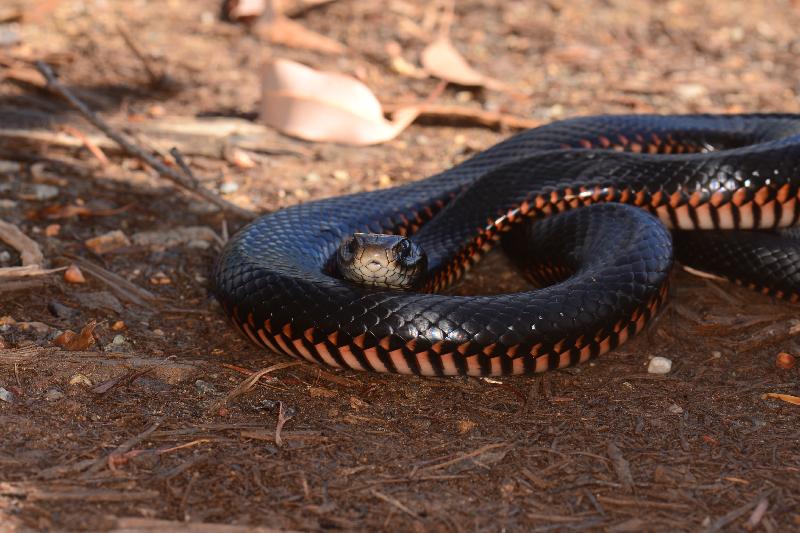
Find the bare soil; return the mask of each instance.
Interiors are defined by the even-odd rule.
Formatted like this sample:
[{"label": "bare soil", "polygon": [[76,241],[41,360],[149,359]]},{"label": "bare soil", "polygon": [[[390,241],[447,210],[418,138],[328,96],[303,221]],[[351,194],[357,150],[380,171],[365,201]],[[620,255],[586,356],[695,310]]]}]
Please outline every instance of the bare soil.
[{"label": "bare soil", "polygon": [[[117,229],[130,238],[139,233],[200,225],[222,236],[243,224],[174,187],[135,160],[110,150],[105,164],[79,143],[72,149],[49,142],[0,137],[0,216],[40,243],[49,268],[81,261],[87,284],[67,284],[59,274],[27,279],[25,287],[0,281],[0,385],[9,395],[0,404],[0,530],[167,530],[224,532],[260,526],[278,530],[557,531],[800,530],[800,407],[765,394],[800,395],[800,368],[782,369],[775,362],[780,351],[798,355],[799,308],[723,283],[675,271],[669,305],[639,337],[589,365],[534,377],[499,379],[432,379],[339,372],[302,363],[273,369],[243,394],[228,396],[254,372],[292,360],[251,347],[230,328],[208,290],[208,275],[220,246],[212,239],[174,245],[135,240],[104,255],[93,254],[84,241]],[[29,127],[53,134],[68,125],[87,135],[97,132],[45,88],[32,63],[45,59],[83,100],[118,127],[175,116],[253,117],[259,101],[259,63],[270,54],[357,76],[388,104],[425,99],[439,81],[406,77],[394,70],[386,44],[394,41],[410,64],[435,36],[436,2],[342,0],[304,11],[294,20],[347,46],[347,52],[337,56],[266,43],[240,25],[221,21],[217,1],[9,1],[0,10],[0,49],[0,128]],[[524,1],[468,0],[457,5],[450,38],[475,68],[516,88],[512,93],[448,86],[439,102],[547,121],[586,113],[800,111],[800,7],[796,1]],[[457,120],[427,120],[413,125],[395,140],[369,149],[306,143],[271,133],[275,150],[256,153],[254,168],[243,168],[221,155],[193,155],[189,162],[203,184],[238,205],[264,212],[299,202],[423,178],[493,144],[510,134]],[[501,256],[489,257],[460,288],[467,292],[514,281],[516,274]],[[95,344],[73,352],[53,344],[60,331],[79,331],[93,319]],[[117,29],[122,23],[167,83],[155,84]],[[102,215],[47,219],[41,210],[56,205],[84,206]],[[652,356],[669,357],[675,365],[667,376],[646,373]],[[0,267],[18,264],[18,254],[0,244]]]}]

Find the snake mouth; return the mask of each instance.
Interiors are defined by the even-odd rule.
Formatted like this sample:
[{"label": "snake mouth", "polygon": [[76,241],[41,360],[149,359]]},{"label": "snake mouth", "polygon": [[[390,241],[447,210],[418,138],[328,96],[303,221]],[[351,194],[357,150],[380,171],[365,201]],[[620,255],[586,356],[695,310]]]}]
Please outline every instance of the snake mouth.
[{"label": "snake mouth", "polygon": [[420,247],[405,237],[395,235],[364,233],[356,233],[341,244],[336,255],[336,264],[339,274],[345,279],[365,286],[398,289],[411,289],[418,285],[426,273],[427,260],[426,256]]}]

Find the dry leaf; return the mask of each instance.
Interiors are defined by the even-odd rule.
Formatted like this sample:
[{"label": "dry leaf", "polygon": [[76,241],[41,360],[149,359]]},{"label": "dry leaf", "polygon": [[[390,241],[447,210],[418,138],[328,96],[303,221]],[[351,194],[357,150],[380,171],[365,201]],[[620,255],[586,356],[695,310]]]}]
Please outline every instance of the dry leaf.
[{"label": "dry leaf", "polygon": [[223,11],[224,15],[228,20],[235,21],[248,21],[261,15],[267,7],[267,0],[227,0],[223,6]]},{"label": "dry leaf", "polygon": [[501,91],[508,90],[508,86],[500,81],[484,75],[474,69],[456,49],[447,38],[441,37],[426,47],[421,54],[421,62],[424,68],[432,75],[455,84],[467,86],[480,86]]},{"label": "dry leaf", "polygon": [[34,213],[31,218],[38,219],[58,219],[69,218],[77,216],[85,217],[94,216],[113,216],[125,212],[131,208],[134,204],[130,204],[114,209],[98,209],[94,210],[85,206],[75,205],[63,205],[55,204],[46,207]]},{"label": "dry leaf", "polygon": [[97,325],[96,321],[92,320],[83,327],[80,333],[77,334],[70,330],[64,332],[53,340],[54,344],[61,346],[67,350],[72,351],[76,351],[85,350],[95,342],[93,332]]},{"label": "dry leaf", "polygon": [[299,63],[283,59],[269,61],[265,66],[262,81],[261,121],[289,135],[308,140],[357,145],[368,145],[388,141],[396,136],[411,123],[419,114],[418,106],[413,105],[397,109],[391,121],[384,118],[381,105],[369,88],[359,81],[343,74],[317,71]]},{"label": "dry leaf", "polygon": [[800,397],[792,395],[787,394],[773,393],[768,393],[762,396],[763,399],[772,398],[782,400],[782,401],[796,405],[800,405]]},{"label": "dry leaf", "polygon": [[346,51],[346,47],[337,41],[308,29],[301,24],[281,15],[277,15],[270,20],[257,25],[253,30],[257,35],[273,44],[277,44],[293,48],[299,48],[312,50],[330,54],[341,54]]}]

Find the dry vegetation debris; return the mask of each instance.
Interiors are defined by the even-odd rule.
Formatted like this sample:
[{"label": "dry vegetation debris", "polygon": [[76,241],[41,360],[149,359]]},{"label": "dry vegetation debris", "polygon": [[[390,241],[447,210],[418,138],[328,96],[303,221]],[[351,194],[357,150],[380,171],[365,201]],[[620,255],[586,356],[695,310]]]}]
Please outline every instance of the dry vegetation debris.
[{"label": "dry vegetation debris", "polygon": [[[209,268],[228,235],[255,214],[306,200],[404,183],[449,167],[517,130],[581,113],[799,111],[800,8],[794,2],[604,1],[323,1],[225,2],[224,21],[219,0],[108,2],[80,0],[9,1],[0,6],[0,420],[0,518],[12,528],[211,532],[319,530],[709,530],[786,531],[800,527],[798,308],[715,281],[676,272],[669,306],[643,335],[591,365],[531,378],[439,380],[341,373],[251,349],[226,323],[207,290]],[[345,118],[326,139],[372,146],[301,142],[257,121],[267,60],[325,84],[340,79],[344,93],[331,102],[307,86],[317,114],[341,104]],[[514,289],[517,276],[501,256],[492,256],[459,290]],[[266,123],[305,139],[313,121],[288,122],[261,109]],[[673,361],[665,375],[646,371],[654,356]],[[290,85],[278,92],[281,107],[302,99]]]}]

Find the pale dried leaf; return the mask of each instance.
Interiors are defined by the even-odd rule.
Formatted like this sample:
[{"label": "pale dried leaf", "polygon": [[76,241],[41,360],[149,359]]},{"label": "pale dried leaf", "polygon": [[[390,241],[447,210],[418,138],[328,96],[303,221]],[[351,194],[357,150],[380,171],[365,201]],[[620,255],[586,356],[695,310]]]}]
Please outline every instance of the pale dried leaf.
[{"label": "pale dried leaf", "polygon": [[768,393],[763,396],[763,398],[767,398],[778,399],[782,401],[796,405],[800,405],[800,397],[792,395],[787,394],[775,393]]},{"label": "pale dried leaf", "polygon": [[382,107],[370,89],[354,78],[338,73],[316,71],[304,65],[286,59],[276,59],[265,64],[262,81],[261,121],[289,135],[308,140],[358,145],[366,145],[384,142],[394,138],[418,116],[418,106],[410,106],[398,109],[391,120],[384,119]]},{"label": "pale dried leaf", "polygon": [[42,266],[44,259],[42,252],[38,244],[23,233],[16,225],[0,220],[0,239],[12,247],[19,252],[21,262],[23,266]]},{"label": "pale dried leaf", "polygon": [[230,20],[237,20],[248,19],[260,16],[268,6],[266,0],[234,0],[226,3],[227,15]]},{"label": "pale dried leaf", "polygon": [[480,73],[472,67],[447,38],[441,37],[426,47],[421,54],[421,62],[424,68],[432,75],[452,83],[467,86],[481,86],[492,89],[503,90],[507,89],[506,85],[499,81]]},{"label": "pale dried leaf", "polygon": [[299,48],[317,51],[330,54],[343,54],[347,49],[342,43],[313,31],[286,17],[278,15],[264,23],[259,25],[254,30],[260,37],[272,43],[294,48]]}]

